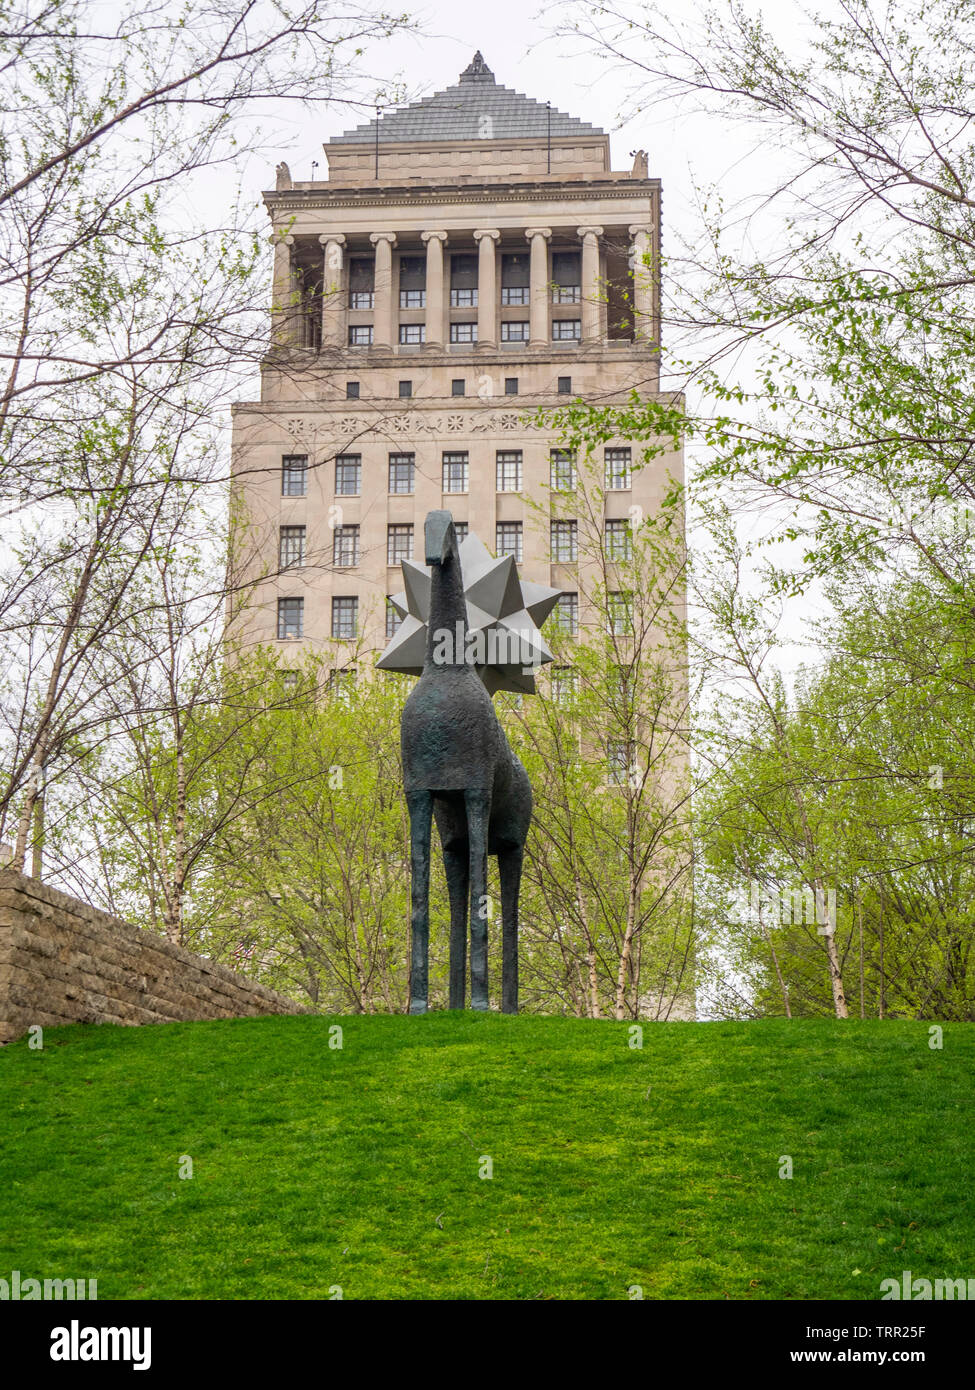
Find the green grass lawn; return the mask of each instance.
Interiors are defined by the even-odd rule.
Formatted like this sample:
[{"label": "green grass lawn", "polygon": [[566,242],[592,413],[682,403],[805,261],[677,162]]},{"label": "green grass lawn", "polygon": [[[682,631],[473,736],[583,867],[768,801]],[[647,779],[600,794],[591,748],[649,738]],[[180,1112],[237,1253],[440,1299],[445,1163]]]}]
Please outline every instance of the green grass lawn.
[{"label": "green grass lawn", "polygon": [[[647,1298],[877,1299],[881,1279],[909,1270],[929,1278],[975,1276],[975,1207],[973,1201],[975,1026],[946,1025],[942,1050],[931,1050],[925,1023],[785,1022],[645,1025],[643,1050],[630,1049],[626,1023],[440,1012],[424,1017],[272,1018],[129,1028],[80,1026],[46,1031],[42,1052],[18,1041],[0,1054],[0,1276],[97,1278],[99,1298],[327,1298],[337,1285],[345,1298],[624,1298],[638,1284]],[[344,1030],[341,1051],[328,1045],[333,1023]],[[793,1178],[779,1177],[783,1155],[792,1156]],[[192,1158],[193,1177],[179,1178],[182,1155]]]}]

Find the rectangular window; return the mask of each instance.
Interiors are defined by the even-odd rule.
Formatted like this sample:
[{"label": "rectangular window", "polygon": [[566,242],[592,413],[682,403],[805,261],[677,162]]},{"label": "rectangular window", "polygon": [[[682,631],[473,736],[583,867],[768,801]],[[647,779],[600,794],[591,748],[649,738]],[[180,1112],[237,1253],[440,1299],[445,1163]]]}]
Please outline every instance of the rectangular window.
[{"label": "rectangular window", "polygon": [[450,343],[471,343],[477,341],[477,322],[457,322],[450,324]]},{"label": "rectangular window", "polygon": [[581,340],[581,320],[555,319],[552,323],[552,341],[564,341]]},{"label": "rectangular window", "polygon": [[335,495],[354,496],[361,494],[361,455],[356,454],[336,455],[335,464]]},{"label": "rectangular window", "polygon": [[519,492],[522,487],[522,451],[518,450],[497,451],[496,460],[496,488],[498,492]]},{"label": "rectangular window", "polygon": [[335,526],[333,533],[333,564],[337,567],[346,567],[358,565],[359,561],[359,525]]},{"label": "rectangular window", "polygon": [[408,290],[400,289],[399,304],[401,309],[413,309],[425,307],[425,290]]},{"label": "rectangular window", "polygon": [[529,338],[529,321],[502,321],[501,326],[501,341],[506,342],[527,342]]},{"label": "rectangular window", "polygon": [[465,379],[453,379],[451,383],[451,395],[454,397],[463,397],[465,394]]},{"label": "rectangular window", "polygon": [[467,538],[469,531],[469,524],[466,522],[454,522],[456,536],[459,543]]},{"label": "rectangular window", "polygon": [[523,561],[522,522],[497,522],[496,527],[496,552],[499,557],[512,555],[519,564]]},{"label": "rectangular window", "polygon": [[401,308],[425,308],[425,284],[426,272],[425,257],[404,255],[399,258],[399,302]]},{"label": "rectangular window", "polygon": [[425,340],[425,324],[401,324],[399,327],[399,343],[406,345],[422,344]]},{"label": "rectangular window", "polygon": [[503,305],[527,305],[530,301],[530,253],[526,251],[516,253],[503,253],[501,259],[501,301]]},{"label": "rectangular window", "polygon": [[563,592],[558,599],[553,614],[554,621],[559,630],[568,635],[577,635],[579,627],[579,612],[578,593],[572,592]]},{"label": "rectangular window", "polygon": [[373,341],[373,327],[370,325],[354,325],[349,327],[349,345],[353,347],[362,347],[371,346]]},{"label": "rectangular window", "polygon": [[575,563],[578,558],[578,545],[577,524],[576,520],[553,520],[550,524],[550,538],[552,563]]},{"label": "rectangular window", "polygon": [[632,745],[624,740],[610,740],[607,744],[607,773],[609,782],[613,785],[621,786],[627,784],[633,757]]},{"label": "rectangular window", "polygon": [[355,689],[357,673],[355,668],[349,667],[344,669],[334,670],[330,673],[329,684],[330,691],[336,699],[347,705],[350,704]]},{"label": "rectangular window", "polygon": [[575,452],[569,449],[551,449],[550,454],[550,485],[553,491],[570,492],[575,490],[577,483]]},{"label": "rectangular window", "polygon": [[581,252],[554,252],[552,256],[552,273],[553,291],[552,298],[554,303],[581,303]]},{"label": "rectangular window", "polygon": [[456,452],[445,452],[442,457],[442,491],[446,493],[466,493],[469,489],[469,456],[467,452],[454,451]]},{"label": "rectangular window", "polygon": [[392,567],[399,564],[405,559],[413,559],[413,540],[414,528],[412,524],[401,524],[388,524],[387,533],[387,564]]},{"label": "rectangular window", "polygon": [[388,595],[386,600],[385,621],[385,634],[387,641],[395,635],[403,621],[403,617],[392,604],[391,598]]},{"label": "rectangular window", "polygon": [[569,667],[553,667],[551,675],[551,692],[554,703],[564,705],[571,703],[578,692],[578,673]]},{"label": "rectangular window", "polygon": [[572,380],[570,376],[559,376],[557,383],[557,390],[559,394],[572,394]]},{"label": "rectangular window", "polygon": [[[350,261],[349,269],[350,307],[373,308],[373,300],[375,269],[375,263],[373,258],[352,257]],[[357,297],[368,297],[368,302],[357,303]]]},{"label": "rectangular window", "polygon": [[628,490],[631,486],[631,449],[627,448],[606,448],[605,453],[605,486],[607,490]]},{"label": "rectangular window", "polygon": [[306,526],[281,526],[279,532],[279,565],[281,569],[304,566],[305,559]]},{"label": "rectangular window", "polygon": [[360,383],[357,381],[346,381],[346,399],[358,399],[360,395]]},{"label": "rectangular window", "polygon": [[389,455],[388,468],[388,491],[392,494],[408,495],[414,493],[415,456],[411,453],[398,453]]},{"label": "rectangular window", "polygon": [[477,288],[451,288],[450,295],[450,303],[451,307],[476,307],[478,303],[478,293]]},{"label": "rectangular window", "polygon": [[283,669],[281,672],[281,681],[283,689],[292,691],[297,688],[299,681],[299,673],[297,670]]},{"label": "rectangular window", "polygon": [[347,640],[357,637],[358,619],[358,596],[338,596],[332,598],[331,634],[332,638]]},{"label": "rectangular window", "polygon": [[605,524],[605,552],[606,558],[612,561],[626,561],[632,558],[632,542],[630,524],[626,518],[618,520],[607,520]]},{"label": "rectangular window", "polygon": [[303,636],[303,598],[279,598],[277,604],[277,635],[279,640],[298,638]]},{"label": "rectangular window", "polygon": [[349,298],[349,307],[353,309],[374,309],[374,291],[361,291],[351,290]]},{"label": "rectangular window", "polygon": [[631,634],[633,630],[632,599],[628,592],[621,591],[607,593],[607,627],[610,635],[623,636]]},{"label": "rectangular window", "polygon": [[[462,304],[472,306],[477,304],[478,267],[478,255],[467,253],[453,253],[450,258],[450,300],[452,305]],[[470,298],[455,298],[455,295],[470,295]]]},{"label": "rectangular window", "polygon": [[519,392],[519,378],[505,378],[505,395],[517,395]]},{"label": "rectangular window", "polygon": [[281,496],[305,496],[307,492],[307,480],[308,462],[307,455],[290,455],[282,457],[282,473]]},{"label": "rectangular window", "polygon": [[412,397],[412,380],[400,380],[398,386],[398,393],[400,398],[408,398]]}]

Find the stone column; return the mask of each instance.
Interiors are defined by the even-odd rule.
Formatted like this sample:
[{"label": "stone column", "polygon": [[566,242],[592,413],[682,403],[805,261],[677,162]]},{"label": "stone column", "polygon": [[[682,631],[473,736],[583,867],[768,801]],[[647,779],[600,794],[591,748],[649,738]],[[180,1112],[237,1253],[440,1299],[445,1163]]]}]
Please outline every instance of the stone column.
[{"label": "stone column", "polygon": [[548,267],[548,241],[551,236],[551,228],[528,228],[525,233],[530,245],[530,348],[548,348],[550,338],[549,313],[550,289],[550,279]]},{"label": "stone column", "polygon": [[375,302],[373,346],[391,349],[393,332],[392,273],[392,249],[396,242],[396,234],[389,232],[378,232],[370,234],[370,240],[375,247],[375,264],[374,287]]},{"label": "stone column", "polygon": [[655,339],[653,305],[654,301],[653,268],[646,262],[651,249],[651,230],[647,225],[638,225],[629,226],[629,234],[632,239],[631,262],[633,272],[634,340]]},{"label": "stone column", "polygon": [[291,250],[295,241],[294,235],[275,233],[269,238],[274,249],[271,317],[273,341],[279,345],[292,344],[294,337],[294,289],[291,266]]},{"label": "stone column", "polygon": [[447,233],[443,231],[426,231],[421,234],[421,240],[426,243],[426,299],[425,348],[438,350],[443,347],[445,336],[444,274],[444,246],[447,240]]},{"label": "stone column", "polygon": [[473,234],[478,246],[478,349],[493,350],[496,346],[497,301],[496,244],[501,236],[499,230],[475,230]]},{"label": "stone column", "polygon": [[582,296],[581,319],[581,335],[583,343],[594,343],[601,339],[602,304],[604,293],[600,280],[599,238],[603,232],[602,226],[587,226],[577,228],[582,241],[581,291]]},{"label": "stone column", "polygon": [[319,236],[318,240],[323,249],[322,314],[322,347],[342,347],[345,341],[345,326],[347,322],[345,289],[343,271],[345,236],[337,233],[327,233]]}]

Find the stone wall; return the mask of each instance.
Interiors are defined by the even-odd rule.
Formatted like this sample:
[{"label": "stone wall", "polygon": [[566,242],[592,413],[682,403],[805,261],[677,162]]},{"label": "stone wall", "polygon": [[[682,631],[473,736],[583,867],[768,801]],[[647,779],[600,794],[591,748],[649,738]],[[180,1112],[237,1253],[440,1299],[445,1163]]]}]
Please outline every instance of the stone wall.
[{"label": "stone wall", "polygon": [[158,935],[134,927],[42,883],[9,870],[0,871],[0,1044],[20,1037],[31,1025],[56,1026],[75,1022],[137,1024],[308,1012],[294,1001],[215,962],[173,945]]}]

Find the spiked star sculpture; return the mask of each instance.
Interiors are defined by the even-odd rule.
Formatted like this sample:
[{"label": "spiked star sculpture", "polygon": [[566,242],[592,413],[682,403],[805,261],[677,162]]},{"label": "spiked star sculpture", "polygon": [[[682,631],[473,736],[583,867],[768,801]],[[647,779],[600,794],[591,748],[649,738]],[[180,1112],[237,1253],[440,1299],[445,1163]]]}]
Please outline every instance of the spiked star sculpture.
[{"label": "spiked star sculpture", "polygon": [[[552,655],[539,630],[562,591],[520,579],[513,556],[492,557],[478,537],[471,532],[459,546],[468,630],[476,637],[483,633],[485,649],[492,650],[491,633],[518,646],[528,659],[517,664],[503,661],[494,665],[475,663],[475,668],[490,695],[500,690],[534,694],[535,680],[530,668],[552,661]],[[411,560],[401,561],[406,592],[391,597],[390,601],[403,620],[377,664],[379,669],[420,676],[426,653],[431,591],[431,568]]]}]

